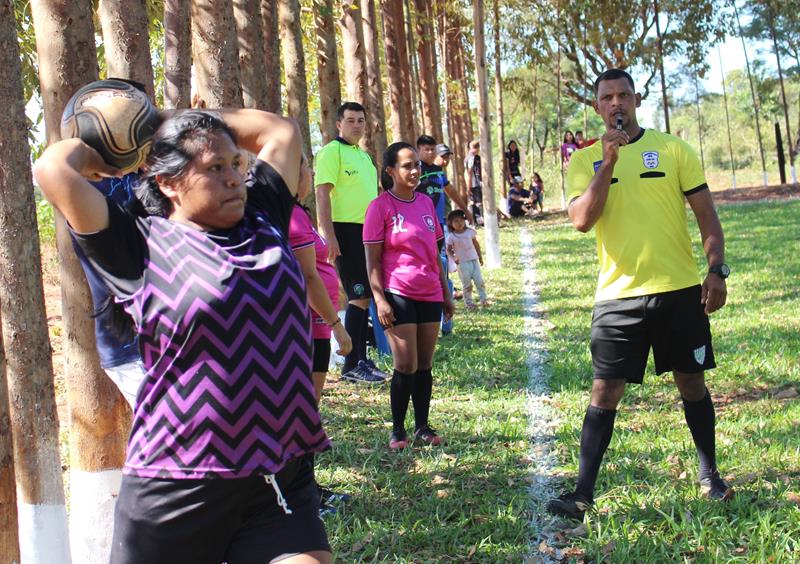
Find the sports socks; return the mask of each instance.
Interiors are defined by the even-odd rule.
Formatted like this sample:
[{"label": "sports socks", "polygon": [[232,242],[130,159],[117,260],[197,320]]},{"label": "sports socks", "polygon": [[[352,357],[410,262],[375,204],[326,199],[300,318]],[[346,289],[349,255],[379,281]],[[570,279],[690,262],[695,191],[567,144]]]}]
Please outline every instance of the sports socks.
[{"label": "sports socks", "polygon": [[400,434],[405,433],[405,420],[412,392],[414,375],[403,373],[394,369],[390,387],[390,398],[393,427],[393,432]]},{"label": "sports socks", "polygon": [[602,460],[612,437],[615,418],[617,411],[604,409],[590,405],[587,409],[584,419],[582,428],[580,448],[579,471],[575,491],[592,501],[596,482]]},{"label": "sports socks", "polygon": [[430,368],[426,370],[418,370],[414,377],[411,395],[414,409],[415,421],[415,430],[428,426],[428,421],[432,392],[432,372]]},{"label": "sports socks", "polygon": [[345,315],[345,328],[352,340],[353,346],[351,352],[345,358],[342,374],[348,372],[354,368],[362,358],[362,352],[365,347],[363,343],[365,333],[364,328],[366,324],[368,311],[352,304],[348,304]]},{"label": "sports socks", "polygon": [[715,410],[707,387],[705,395],[700,401],[690,401],[682,398],[685,418],[695,444],[699,460],[699,479],[711,477],[717,471],[715,453]]}]

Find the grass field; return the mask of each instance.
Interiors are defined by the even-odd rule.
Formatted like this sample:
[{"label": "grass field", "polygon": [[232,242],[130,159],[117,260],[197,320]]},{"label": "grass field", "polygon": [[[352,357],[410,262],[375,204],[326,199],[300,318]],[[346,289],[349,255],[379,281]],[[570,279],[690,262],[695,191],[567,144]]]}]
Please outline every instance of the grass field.
[{"label": "grass field", "polygon": [[[644,386],[629,389],[618,416],[615,433],[598,484],[597,514],[591,518],[588,535],[569,544],[572,553],[591,559],[638,562],[669,562],[691,560],[699,562],[800,562],[800,402],[797,398],[800,384],[800,201],[739,205],[719,209],[727,240],[727,261],[734,271],[729,281],[729,305],[711,317],[718,368],[710,374],[709,385],[717,406],[719,466],[738,491],[736,499],[727,505],[710,504],[700,497],[696,483],[696,456],[670,376],[654,377],[651,364]],[[581,419],[588,399],[591,369],[588,344],[596,266],[593,236],[583,236],[568,226],[555,226],[534,231],[542,301],[554,326],[547,343],[554,403],[563,412],[563,425],[558,431],[559,456],[569,483],[576,472]]]},{"label": "grass field", "polygon": [[[576,472],[579,431],[590,385],[589,330],[596,263],[593,237],[579,234],[567,225],[545,225],[531,221],[501,229],[504,269],[487,273],[490,293],[497,303],[489,311],[466,315],[459,305],[455,334],[443,339],[435,362],[432,423],[448,441],[443,448],[418,447],[392,455],[386,447],[390,426],[388,388],[368,389],[341,382],[333,375],[323,400],[323,414],[337,448],[319,458],[319,481],[355,495],[342,513],[325,518],[337,559],[343,562],[522,562],[530,555],[528,546],[537,533],[531,530],[528,491],[530,445],[526,433],[525,391],[528,376],[522,305],[523,292],[519,242],[523,224],[533,233],[542,303],[553,326],[545,344],[554,403],[563,424],[557,430],[557,479],[571,483]],[[701,497],[695,484],[696,456],[671,379],[648,374],[645,386],[628,390],[598,485],[598,513],[589,517],[587,533],[552,546],[565,561],[654,562],[800,562],[800,401],[796,398],[800,387],[800,295],[800,201],[725,207],[720,210],[728,241],[728,261],[732,266],[729,305],[712,319],[718,365],[709,381],[717,405],[719,464],[738,491],[736,499],[727,505],[710,504]]]}]

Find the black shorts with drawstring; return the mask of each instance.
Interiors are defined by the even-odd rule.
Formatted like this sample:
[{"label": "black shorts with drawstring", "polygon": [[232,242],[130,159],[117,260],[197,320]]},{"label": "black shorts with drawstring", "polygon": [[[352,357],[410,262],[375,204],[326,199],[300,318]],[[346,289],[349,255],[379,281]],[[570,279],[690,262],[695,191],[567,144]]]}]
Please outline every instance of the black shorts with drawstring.
[{"label": "black shorts with drawstring", "polygon": [[601,379],[624,379],[631,383],[642,383],[649,353],[652,347],[657,375],[669,371],[693,374],[716,367],[708,318],[701,303],[701,287],[699,285],[679,290],[637,297],[599,301],[594,306],[591,334],[591,348],[594,377]]},{"label": "black shorts with drawstring", "polygon": [[194,480],[142,478],[124,475],[115,511],[115,519],[110,563],[118,564],[266,564],[278,557],[316,551],[331,551],[324,526],[319,516],[319,496],[310,456],[290,460],[275,478],[290,514],[281,507],[276,489],[262,476],[234,479],[210,479]]}]

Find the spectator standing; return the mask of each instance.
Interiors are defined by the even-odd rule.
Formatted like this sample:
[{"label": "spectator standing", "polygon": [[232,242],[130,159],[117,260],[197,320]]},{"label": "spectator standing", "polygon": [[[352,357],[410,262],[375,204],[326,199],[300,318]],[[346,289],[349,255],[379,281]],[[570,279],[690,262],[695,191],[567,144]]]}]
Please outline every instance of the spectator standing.
[{"label": "spectator standing", "polygon": [[533,172],[530,187],[530,200],[533,207],[538,207],[540,213],[543,213],[544,184],[542,179],[538,172]]},{"label": "spectator standing", "polygon": [[482,169],[480,151],[480,142],[474,139],[469,145],[468,155],[465,159],[465,170],[464,175],[467,186],[470,192],[471,210],[476,225],[483,225],[482,208]]},{"label": "spectator standing", "polygon": [[448,216],[448,222],[449,232],[446,238],[446,245],[447,251],[457,265],[459,276],[462,284],[465,307],[470,310],[476,307],[472,297],[472,288],[473,282],[479,294],[480,304],[486,308],[489,304],[486,293],[485,285],[480,268],[483,264],[481,249],[474,229],[467,227],[465,214],[460,210],[453,210]]},{"label": "spectator standing", "polygon": [[572,154],[579,148],[572,132],[567,130],[564,135],[561,147],[562,166],[566,168],[569,164]]},{"label": "spectator standing", "polygon": [[366,116],[364,106],[354,102],[346,102],[338,108],[336,125],[339,135],[318,152],[315,163],[315,178],[317,193],[317,211],[320,230],[328,245],[328,261],[335,261],[348,301],[345,317],[345,329],[351,337],[353,345],[351,352],[346,356],[342,372],[342,379],[364,383],[382,383],[389,376],[382,372],[368,359],[366,344],[370,296],[362,236],[363,225],[367,206],[377,195],[378,183],[377,171],[369,154],[359,148],[358,143],[366,129]]},{"label": "spectator standing", "polygon": [[521,176],[520,167],[521,158],[519,149],[515,140],[511,140],[507,145],[507,149],[504,154],[505,163],[506,179],[509,184],[514,184],[514,178]]}]

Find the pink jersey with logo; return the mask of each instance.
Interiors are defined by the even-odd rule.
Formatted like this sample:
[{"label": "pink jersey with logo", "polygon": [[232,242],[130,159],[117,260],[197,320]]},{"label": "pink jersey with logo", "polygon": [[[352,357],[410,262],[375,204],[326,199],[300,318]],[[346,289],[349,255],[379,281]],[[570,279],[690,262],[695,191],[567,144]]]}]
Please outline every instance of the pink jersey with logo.
[{"label": "pink jersey with logo", "polygon": [[[309,215],[300,205],[295,205],[292,212],[289,228],[289,242],[293,251],[314,245],[316,257],[316,267],[334,307],[338,311],[338,277],[335,267],[328,262],[328,249],[327,242],[314,228]],[[329,339],[331,335],[331,329],[318,313],[311,309],[312,339]]]},{"label": "pink jersey with logo", "polygon": [[383,243],[382,268],[384,288],[391,292],[413,300],[435,302],[443,302],[443,294],[439,274],[439,259],[437,243],[445,237],[437,218],[432,199],[416,192],[411,200],[403,200],[387,191],[371,202],[367,210],[363,230],[363,241],[365,245]]}]

